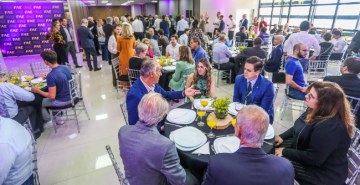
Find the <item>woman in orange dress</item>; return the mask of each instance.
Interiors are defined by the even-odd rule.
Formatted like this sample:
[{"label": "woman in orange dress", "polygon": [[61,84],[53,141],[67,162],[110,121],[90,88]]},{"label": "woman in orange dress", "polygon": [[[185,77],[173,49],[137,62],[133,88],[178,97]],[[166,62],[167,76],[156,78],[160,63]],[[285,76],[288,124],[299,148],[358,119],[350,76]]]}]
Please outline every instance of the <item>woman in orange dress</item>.
[{"label": "woman in orange dress", "polygon": [[121,34],[117,39],[117,49],[119,52],[119,72],[120,76],[127,76],[127,72],[126,70],[129,66],[129,59],[135,55],[134,51],[135,45],[136,47],[136,42],[135,38],[132,33],[132,29],[130,25],[128,24],[123,24],[122,26],[122,30]]}]

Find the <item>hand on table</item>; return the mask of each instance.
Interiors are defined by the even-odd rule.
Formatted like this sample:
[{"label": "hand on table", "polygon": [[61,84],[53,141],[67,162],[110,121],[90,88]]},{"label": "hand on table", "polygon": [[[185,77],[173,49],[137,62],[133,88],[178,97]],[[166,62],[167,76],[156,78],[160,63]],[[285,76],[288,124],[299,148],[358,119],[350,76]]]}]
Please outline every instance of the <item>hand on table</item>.
[{"label": "hand on table", "polygon": [[200,90],[196,90],[194,89],[194,85],[192,85],[192,86],[186,89],[185,88],[184,94],[187,96],[193,96],[199,94],[201,94],[201,91]]},{"label": "hand on table", "polygon": [[276,148],[275,151],[275,155],[281,157],[283,156],[283,152],[284,148]]},{"label": "hand on table", "polygon": [[41,90],[38,88],[34,86],[32,86],[31,91],[31,92],[35,93],[39,93]]}]

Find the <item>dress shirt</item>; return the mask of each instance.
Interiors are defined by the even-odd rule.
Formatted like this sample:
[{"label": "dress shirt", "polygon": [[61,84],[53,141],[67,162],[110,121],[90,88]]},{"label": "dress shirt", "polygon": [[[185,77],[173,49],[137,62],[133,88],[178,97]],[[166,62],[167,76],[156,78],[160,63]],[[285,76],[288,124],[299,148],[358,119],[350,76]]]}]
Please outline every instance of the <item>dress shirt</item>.
[{"label": "dress shirt", "polygon": [[229,31],[235,31],[236,25],[235,21],[234,20],[230,20],[229,27],[228,25]]},{"label": "dress shirt", "polygon": [[175,47],[170,43],[166,48],[166,52],[169,53],[169,56],[174,59],[177,60],[179,60],[179,56],[180,56],[179,52],[179,48],[181,45],[177,43],[176,43]]},{"label": "dress shirt", "polygon": [[148,92],[154,92],[154,86],[151,87],[146,84],[142,79],[140,76],[140,79],[143,84]]},{"label": "dress shirt", "polygon": [[118,53],[117,48],[117,41],[114,35],[111,35],[108,42],[108,50],[111,54],[115,54],[114,55]]},{"label": "dress shirt", "polygon": [[226,43],[218,42],[213,47],[213,57],[214,63],[219,64],[227,63],[232,55],[229,49],[225,44]]},{"label": "dress shirt", "polygon": [[220,24],[220,20],[221,19],[217,18],[214,20],[215,26],[214,24],[214,28],[219,28]]},{"label": "dress shirt", "polygon": [[198,61],[203,58],[207,58],[206,52],[205,51],[202,47],[198,47],[195,51],[193,51],[192,55],[195,62],[196,65]]},{"label": "dress shirt", "polygon": [[163,20],[158,18],[154,21],[154,27],[157,32],[160,28],[160,22]]},{"label": "dress shirt", "polygon": [[188,36],[185,34],[183,34],[179,37],[178,42],[179,44],[185,46],[189,45],[188,44]]},{"label": "dress shirt", "polygon": [[343,53],[346,45],[347,45],[346,41],[345,41],[344,37],[341,37],[337,39],[334,38],[332,41],[332,42],[334,45],[333,49],[332,50],[333,53]]},{"label": "dress shirt", "polygon": [[178,32],[179,31],[183,31],[187,28],[189,28],[188,22],[186,20],[182,19],[179,21],[178,22],[176,31]]},{"label": "dress shirt", "polygon": [[258,76],[253,80],[249,81],[247,78],[247,85],[250,81],[251,84],[251,88],[252,90],[258,78]]},{"label": "dress shirt", "polygon": [[318,43],[326,42],[325,41],[322,36],[321,38],[321,35],[317,34],[316,34],[315,36],[318,41]]},{"label": "dress shirt", "polygon": [[[284,44],[284,52],[287,52],[288,55],[292,55],[293,53],[293,49],[294,45],[300,43],[304,43],[307,47],[308,50],[310,50],[310,48],[314,47],[314,52],[313,56],[318,56],[320,53],[320,47],[318,42],[314,35],[308,34],[308,32],[306,31],[299,31],[301,32],[291,34]],[[309,51],[306,57],[307,59],[309,56]]]},{"label": "dress shirt", "polygon": [[132,22],[132,27],[134,32],[143,32],[144,31],[144,27],[142,21],[138,20],[140,19],[135,19],[133,23]]},{"label": "dress shirt", "polygon": [[5,185],[20,185],[24,183],[32,174],[32,143],[30,133],[21,125],[15,121],[9,118],[0,117],[0,162],[1,166],[0,171],[0,184]]},{"label": "dress shirt", "polygon": [[11,118],[15,117],[18,113],[18,107],[16,101],[18,101],[16,100],[29,102],[34,100],[35,98],[34,94],[23,89],[15,85],[8,83],[0,83],[0,112],[1,110],[0,115],[4,117],[8,117]]},{"label": "dress shirt", "polygon": [[68,30],[66,26],[61,26],[63,27],[67,37],[67,42],[69,42],[73,41],[69,31]]}]

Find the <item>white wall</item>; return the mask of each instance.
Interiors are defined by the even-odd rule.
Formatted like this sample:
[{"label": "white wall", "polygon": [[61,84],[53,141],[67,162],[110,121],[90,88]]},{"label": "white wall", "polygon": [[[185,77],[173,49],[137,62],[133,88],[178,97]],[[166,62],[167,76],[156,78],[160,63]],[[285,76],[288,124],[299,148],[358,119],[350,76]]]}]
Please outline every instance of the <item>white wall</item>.
[{"label": "white wall", "polygon": [[175,16],[178,15],[178,1],[180,1],[180,14],[185,15],[186,15],[186,10],[192,10],[193,8],[193,0],[159,0],[159,15],[171,15]]},{"label": "white wall", "polygon": [[156,5],[158,4],[154,3],[148,3],[146,4],[145,5],[145,14],[147,15],[152,14],[150,15],[155,15],[156,13]]},{"label": "white wall", "polygon": [[[224,15],[225,26],[228,22],[230,21],[228,17],[231,13],[232,14],[235,20],[236,13],[238,9],[250,9],[254,10],[254,15],[257,15],[258,4],[259,0],[225,0],[227,1],[221,0],[200,0],[200,14],[205,14],[205,12],[207,12],[210,18],[210,22],[206,25],[206,30],[212,32],[214,28],[212,23],[213,21],[216,17],[216,12],[220,11],[222,15]],[[251,23],[252,17],[251,18],[249,14],[248,16],[249,24]],[[236,32],[238,29],[238,23],[236,20],[237,26]],[[224,31],[227,32],[227,26],[226,26]]]}]

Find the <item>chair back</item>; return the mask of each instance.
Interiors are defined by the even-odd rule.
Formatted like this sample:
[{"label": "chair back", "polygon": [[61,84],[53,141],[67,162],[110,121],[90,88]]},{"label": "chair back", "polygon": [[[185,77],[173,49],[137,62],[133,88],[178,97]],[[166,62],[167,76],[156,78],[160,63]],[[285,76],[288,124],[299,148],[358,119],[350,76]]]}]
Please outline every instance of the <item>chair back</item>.
[{"label": "chair back", "polygon": [[347,98],[351,106],[351,110],[354,115],[357,115],[358,112],[360,107],[360,98],[349,96],[347,96]]},{"label": "chair back", "polygon": [[126,69],[127,71],[130,84],[130,88],[134,82],[140,77],[140,70],[126,68],[128,69]]},{"label": "chair back", "polygon": [[110,146],[109,145],[105,145],[107,146],[105,147],[108,153],[109,157],[111,160],[116,173],[117,174],[120,185],[129,185],[129,183],[127,179],[126,179],[124,175],[121,171],[115,158],[113,154]]},{"label": "chair back", "polygon": [[308,72],[308,76],[307,81],[316,81],[325,77],[327,73],[327,71],[328,61],[324,60],[314,60],[309,62]]},{"label": "chair back", "polygon": [[33,62],[35,63],[30,63],[30,67],[32,72],[35,77],[41,76],[45,76],[47,74],[51,71],[51,68],[47,66],[44,62]]},{"label": "chair back", "polygon": [[76,98],[80,98],[81,97],[80,94],[79,86],[79,82],[78,82],[81,77],[80,73],[76,75],[70,80],[69,81],[69,88],[71,100],[72,105],[73,105],[74,107],[75,103]]},{"label": "chair back", "polygon": [[115,57],[115,58],[111,60],[111,62],[114,72],[116,79],[119,79],[119,57]]},{"label": "chair back", "polygon": [[188,76],[194,72],[195,70],[195,68],[191,67],[192,68],[187,68],[182,71],[183,83],[183,87],[185,87],[187,80]]},{"label": "chair back", "polygon": [[128,120],[128,113],[127,109],[126,102],[124,102],[120,104],[120,107],[125,121],[126,125],[129,125]]},{"label": "chair back", "polygon": [[29,128],[31,128],[28,124],[24,124],[24,126],[29,133],[31,137],[32,145],[32,164],[33,168],[32,173],[33,173],[34,185],[40,185],[39,177],[38,173],[37,162],[37,143],[31,129]]},{"label": "chair back", "polygon": [[360,133],[359,129],[357,129],[353,138],[347,155],[348,161],[348,176],[345,183],[349,185],[360,184],[360,178],[359,174],[360,170],[360,156],[359,149],[360,149],[359,145]]}]

